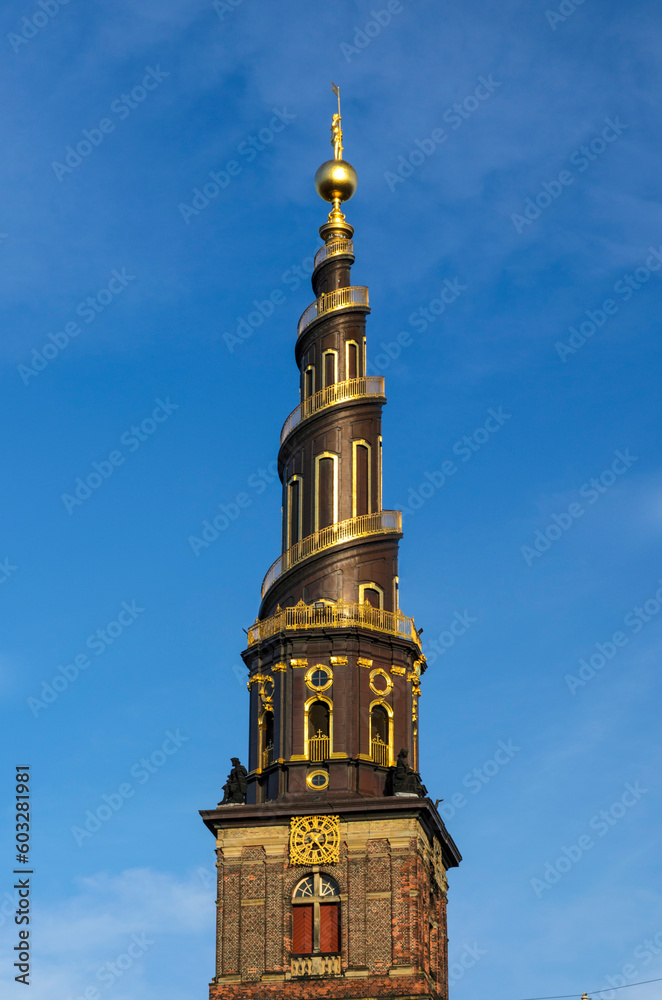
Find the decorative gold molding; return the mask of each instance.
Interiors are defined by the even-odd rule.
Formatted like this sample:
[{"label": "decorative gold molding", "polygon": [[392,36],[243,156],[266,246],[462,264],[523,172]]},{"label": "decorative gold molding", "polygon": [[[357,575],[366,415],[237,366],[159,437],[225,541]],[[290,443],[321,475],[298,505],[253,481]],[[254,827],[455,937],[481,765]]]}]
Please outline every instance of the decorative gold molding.
[{"label": "decorative gold molding", "polygon": [[371,668],[374,660],[360,657],[357,660],[357,665],[360,667]]},{"label": "decorative gold molding", "polygon": [[307,668],[308,664],[308,660],[305,658],[301,659],[290,659],[290,666],[294,668]]},{"label": "decorative gold molding", "polygon": [[347,665],[348,661],[347,656],[330,656],[330,663],[334,666]]},{"label": "decorative gold molding", "polygon": [[284,662],[279,662],[279,663],[272,665],[271,669],[274,673],[286,671],[287,669],[287,664]]},{"label": "decorative gold molding", "polygon": [[406,668],[392,665],[390,669],[392,674],[399,676],[406,676]]},{"label": "decorative gold molding", "polygon": [[[369,684],[373,693],[381,697],[385,697],[392,691],[393,685],[393,681],[383,669],[379,668],[371,670],[369,677]],[[386,683],[386,687],[382,689],[376,686],[375,681],[377,677],[383,678]]]}]

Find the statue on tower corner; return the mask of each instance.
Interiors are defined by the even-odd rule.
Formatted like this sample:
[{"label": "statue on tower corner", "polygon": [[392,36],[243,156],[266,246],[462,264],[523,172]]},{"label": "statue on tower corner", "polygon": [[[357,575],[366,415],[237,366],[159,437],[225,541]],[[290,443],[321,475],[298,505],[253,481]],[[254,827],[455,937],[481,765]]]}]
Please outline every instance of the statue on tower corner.
[{"label": "statue on tower corner", "polygon": [[407,762],[408,754],[408,750],[404,748],[399,752],[392,781],[392,786],[394,795],[415,795],[419,797],[425,797],[427,794],[427,789],[423,784],[419,773],[415,771]]},{"label": "statue on tower corner", "polygon": [[241,765],[239,758],[231,758],[232,767],[231,771],[223,788],[224,792],[224,798],[218,805],[231,804],[242,804],[246,802],[247,784],[247,769]]}]

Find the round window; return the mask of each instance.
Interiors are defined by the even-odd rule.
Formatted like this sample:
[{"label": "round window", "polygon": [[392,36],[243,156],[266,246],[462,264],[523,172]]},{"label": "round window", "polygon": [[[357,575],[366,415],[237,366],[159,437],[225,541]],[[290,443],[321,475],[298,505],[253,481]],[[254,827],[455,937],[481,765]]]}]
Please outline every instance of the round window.
[{"label": "round window", "polygon": [[329,777],[328,772],[321,770],[316,770],[308,774],[306,780],[308,785],[311,789],[320,790],[328,787],[329,781]]},{"label": "round window", "polygon": [[333,677],[331,669],[322,664],[318,664],[313,666],[307,671],[305,679],[308,687],[313,690],[319,692],[327,690],[333,684]]}]

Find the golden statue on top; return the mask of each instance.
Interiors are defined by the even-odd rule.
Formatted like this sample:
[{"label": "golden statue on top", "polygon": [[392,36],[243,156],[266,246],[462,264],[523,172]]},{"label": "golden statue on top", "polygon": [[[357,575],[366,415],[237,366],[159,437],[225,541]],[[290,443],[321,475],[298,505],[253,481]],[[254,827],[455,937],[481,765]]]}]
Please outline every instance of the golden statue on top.
[{"label": "golden statue on top", "polygon": [[343,160],[343,151],[342,138],[343,138],[340,113],[338,113],[333,115],[331,127],[331,141],[334,151],[334,158],[337,160]]},{"label": "golden statue on top", "polygon": [[332,82],[331,87],[338,100],[338,112],[333,114],[331,128],[331,142],[334,152],[334,158],[323,163],[319,168],[315,177],[315,183],[318,194],[325,200],[333,203],[333,209],[329,217],[329,222],[333,219],[339,221],[345,219],[340,210],[340,204],[350,199],[356,190],[357,182],[356,172],[352,166],[343,159],[343,137],[339,87]]}]

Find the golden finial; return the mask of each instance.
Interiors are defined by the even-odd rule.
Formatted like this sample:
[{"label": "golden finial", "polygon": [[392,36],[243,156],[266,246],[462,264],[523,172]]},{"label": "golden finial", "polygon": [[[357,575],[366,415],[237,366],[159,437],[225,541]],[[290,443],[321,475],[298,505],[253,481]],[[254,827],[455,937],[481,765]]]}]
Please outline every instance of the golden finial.
[{"label": "golden finial", "polygon": [[315,175],[315,184],[317,192],[323,199],[332,203],[333,207],[329,215],[328,222],[321,230],[323,238],[331,238],[333,232],[351,228],[348,225],[340,208],[341,203],[350,199],[355,192],[357,185],[357,176],[353,166],[343,159],[343,137],[339,87],[332,82],[330,87],[338,100],[338,112],[333,115],[331,127],[331,142],[334,152],[334,159],[327,161],[320,166]]},{"label": "golden finial", "polygon": [[340,103],[340,89],[331,81],[331,88],[338,100],[338,113],[333,115],[331,127],[331,144],[334,150],[334,158],[337,160],[343,160],[342,129],[342,121]]}]

